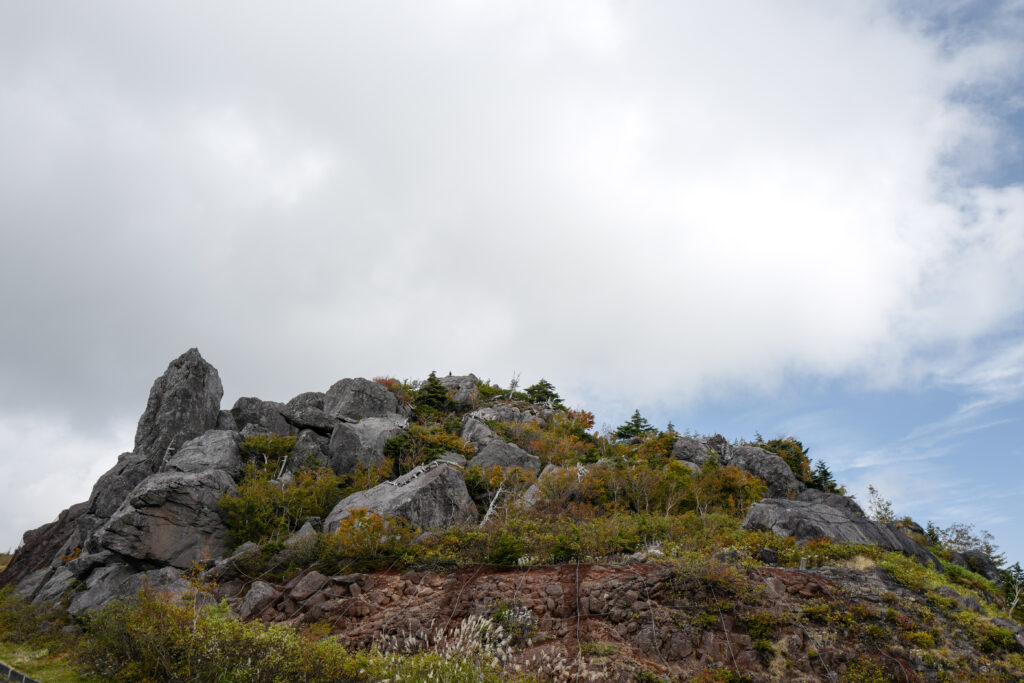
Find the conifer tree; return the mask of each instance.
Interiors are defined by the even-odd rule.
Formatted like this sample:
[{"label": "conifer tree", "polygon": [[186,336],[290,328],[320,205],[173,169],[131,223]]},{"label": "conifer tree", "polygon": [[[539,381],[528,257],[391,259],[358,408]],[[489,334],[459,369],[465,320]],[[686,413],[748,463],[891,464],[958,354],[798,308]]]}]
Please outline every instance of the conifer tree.
[{"label": "conifer tree", "polygon": [[565,409],[560,397],[551,383],[542,378],[535,384],[527,388],[525,392],[530,402],[538,404],[549,404],[553,407]]},{"label": "conifer tree", "polygon": [[448,390],[440,381],[437,377],[435,372],[432,371],[425,382],[419,389],[415,399],[415,403],[418,408],[423,407],[428,407],[438,411],[445,411],[451,409],[451,402],[449,396]]},{"label": "conifer tree", "polygon": [[626,439],[643,436],[649,434],[656,433],[658,430],[654,427],[641,415],[637,409],[629,420],[624,424],[617,428],[614,436],[618,439]]}]

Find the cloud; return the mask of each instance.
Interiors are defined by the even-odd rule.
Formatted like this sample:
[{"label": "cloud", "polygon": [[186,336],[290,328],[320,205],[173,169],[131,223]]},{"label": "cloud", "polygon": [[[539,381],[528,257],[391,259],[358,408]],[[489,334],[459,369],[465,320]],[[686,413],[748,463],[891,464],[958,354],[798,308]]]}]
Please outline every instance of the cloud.
[{"label": "cloud", "polygon": [[656,3],[453,3],[270,7],[237,3],[78,7],[8,6],[0,14],[0,206],[4,246],[0,256],[4,351],[0,364],[0,414],[31,421],[58,407],[73,432],[87,439],[139,414],[151,380],[171,358],[194,344],[222,371],[229,401],[242,394],[281,400],[345,376],[473,371],[503,382],[515,371],[552,380],[574,402],[673,403],[771,390],[787,376],[851,377],[882,387],[930,376],[928,366],[1019,320],[1023,300],[1024,190],[1011,182],[984,184],[1011,133],[989,104],[1021,77],[1021,47],[991,26],[1020,25],[1014,5],[1001,5],[969,34],[883,3],[732,3],[679,7]]}]

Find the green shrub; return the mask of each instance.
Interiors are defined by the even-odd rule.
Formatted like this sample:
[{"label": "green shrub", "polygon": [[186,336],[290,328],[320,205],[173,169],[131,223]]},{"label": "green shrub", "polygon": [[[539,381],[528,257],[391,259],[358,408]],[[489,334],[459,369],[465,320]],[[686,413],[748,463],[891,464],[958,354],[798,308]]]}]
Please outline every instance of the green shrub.
[{"label": "green shrub", "polygon": [[524,545],[521,539],[513,535],[506,532],[501,534],[493,548],[486,558],[488,563],[502,565],[515,565],[524,554]]},{"label": "green shrub", "polygon": [[394,462],[396,475],[407,473],[417,466],[436,459],[446,452],[453,452],[468,456],[474,452],[474,447],[457,436],[446,431],[441,424],[428,425],[412,424],[407,430],[387,441],[383,449],[384,456]]},{"label": "green shrub", "polygon": [[299,528],[307,517],[325,517],[342,496],[341,481],[329,468],[301,469],[295,472],[292,482],[286,485],[271,479],[274,473],[272,463],[268,466],[249,465],[235,495],[224,494],[218,504],[225,513],[230,540],[235,547],[247,541],[259,543],[267,541],[281,541]]}]

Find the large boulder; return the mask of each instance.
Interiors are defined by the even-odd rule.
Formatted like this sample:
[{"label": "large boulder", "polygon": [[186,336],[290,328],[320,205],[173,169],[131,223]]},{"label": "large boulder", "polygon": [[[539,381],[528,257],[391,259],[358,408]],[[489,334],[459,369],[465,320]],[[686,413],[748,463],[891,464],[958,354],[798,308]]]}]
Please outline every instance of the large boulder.
[{"label": "large boulder", "polygon": [[497,465],[504,470],[512,468],[519,468],[538,474],[541,469],[541,462],[539,458],[528,453],[517,445],[499,439],[495,439],[490,441],[480,449],[468,463],[468,467],[478,467],[487,470]]},{"label": "large boulder", "polygon": [[324,521],[325,532],[329,534],[337,530],[340,521],[350,515],[352,510],[365,509],[385,517],[397,517],[407,520],[410,524],[426,529],[446,527],[453,524],[475,522],[478,518],[478,511],[468,491],[462,474],[456,466],[442,461],[435,461],[417,467],[408,473],[392,481],[384,482],[370,489],[357,492],[340,501]]},{"label": "large boulder", "polygon": [[483,446],[495,439],[499,438],[487,424],[485,421],[478,416],[471,414],[463,420],[460,436],[466,442],[479,446]]},{"label": "large boulder", "polygon": [[771,531],[781,536],[792,537],[801,542],[816,538],[828,538],[836,541],[878,546],[887,549],[902,552],[924,564],[930,564],[937,569],[942,569],[939,561],[920,545],[905,535],[885,525],[869,520],[847,508],[824,503],[780,498],[771,498],[752,505],[743,524],[744,529]]},{"label": "large boulder", "polygon": [[320,433],[329,435],[336,423],[336,419],[328,415],[324,410],[325,394],[318,392],[308,392],[299,395],[290,400],[281,410],[283,417],[292,425],[300,429],[312,429]]},{"label": "large boulder", "polygon": [[244,430],[248,426],[259,427],[261,432],[277,434],[289,434],[292,430],[282,413],[286,405],[276,402],[266,401],[253,397],[240,397],[230,411],[238,431]]},{"label": "large boulder", "polygon": [[151,389],[145,410],[139,421],[136,433],[134,452],[145,456],[153,463],[152,472],[164,460],[166,455],[175,452],[180,445],[210,429],[215,428],[218,420],[223,389],[217,370],[203,359],[197,349],[192,348],[170,363],[165,373],[155,381]]},{"label": "large boulder", "polygon": [[692,437],[680,436],[673,446],[672,457],[681,461],[701,465],[708,459],[715,456],[715,455],[704,441]]},{"label": "large boulder", "polygon": [[480,393],[477,387],[479,380],[475,375],[471,374],[463,376],[448,376],[439,378],[440,383],[452,393],[451,401],[459,405],[466,406],[470,406],[479,399]]},{"label": "large boulder", "polygon": [[239,447],[241,440],[240,435],[232,431],[212,430],[182,445],[178,452],[172,456],[163,469],[169,471],[197,473],[212,470],[222,470],[235,480],[239,480],[244,470],[243,460]]},{"label": "large boulder", "polygon": [[325,394],[323,411],[333,418],[357,421],[367,417],[384,417],[398,412],[398,401],[394,394],[378,383],[362,378],[346,378],[335,383]]},{"label": "large boulder", "polygon": [[777,455],[755,446],[742,445],[731,448],[729,455],[722,458],[724,464],[734,466],[744,470],[760,478],[766,483],[769,497],[793,497],[804,489],[804,484],[798,480],[791,469],[782,458]]},{"label": "large boulder", "polygon": [[196,561],[222,556],[227,548],[227,529],[217,503],[223,494],[236,492],[235,483],[227,472],[218,469],[199,472],[162,472],[148,478],[133,490],[125,502],[111,518],[90,540],[89,552],[106,550],[137,561],[187,569]]},{"label": "large boulder", "polygon": [[394,414],[383,417],[369,417],[354,423],[340,422],[334,427],[328,447],[329,464],[334,471],[340,474],[351,472],[360,463],[368,465],[376,465],[384,461],[384,447],[388,440],[401,433],[407,426],[407,420]]}]

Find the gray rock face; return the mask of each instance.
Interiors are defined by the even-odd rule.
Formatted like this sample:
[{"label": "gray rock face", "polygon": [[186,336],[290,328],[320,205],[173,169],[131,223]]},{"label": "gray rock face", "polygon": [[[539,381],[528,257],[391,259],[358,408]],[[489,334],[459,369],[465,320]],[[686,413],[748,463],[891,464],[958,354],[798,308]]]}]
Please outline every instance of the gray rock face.
[{"label": "gray rock face", "polygon": [[338,503],[324,522],[325,533],[330,534],[337,530],[339,522],[356,509],[366,509],[385,517],[391,516],[405,519],[413,525],[427,529],[444,527],[457,523],[470,523],[478,520],[478,511],[468,492],[462,474],[452,464],[436,461],[418,467],[394,481],[385,482],[373,488],[352,494]]},{"label": "gray rock face", "polygon": [[265,401],[252,397],[242,397],[237,400],[231,410],[231,414],[235,421],[237,429],[242,430],[251,424],[274,434],[289,434],[292,430],[282,413],[286,405],[277,402]]},{"label": "gray rock face", "polygon": [[475,415],[471,414],[464,419],[460,437],[469,443],[479,446],[483,446],[498,437],[483,420]]},{"label": "gray rock face", "polygon": [[152,473],[152,464],[144,454],[136,453],[125,453],[120,455],[116,464],[99,478],[93,488],[89,501],[89,513],[103,519],[108,519],[120,505],[135,486]]},{"label": "gray rock face", "polygon": [[387,441],[402,432],[407,427],[407,419],[392,414],[384,417],[372,417],[363,419],[355,423],[339,422],[332,433],[328,448],[329,464],[334,471],[340,474],[351,472],[360,462],[369,465],[376,465],[384,460],[384,447]]},{"label": "gray rock face", "polygon": [[458,405],[471,406],[475,401],[479,399],[480,394],[477,386],[479,379],[473,374],[462,376],[448,376],[439,378],[440,383],[450,391],[454,391],[452,397],[452,401]]},{"label": "gray rock face", "polygon": [[322,392],[304,392],[294,397],[288,401],[286,405],[291,408],[302,407],[310,407],[323,410],[324,406],[325,394]]},{"label": "gray rock face", "polygon": [[300,429],[311,429],[324,434],[330,434],[338,420],[331,417],[320,408],[310,405],[287,405],[282,408],[281,413],[286,421],[291,425]]},{"label": "gray rock face", "polygon": [[305,428],[297,435],[295,444],[290,455],[287,467],[289,471],[293,471],[308,464],[315,464],[315,466],[329,466],[329,440],[315,432]]},{"label": "gray rock face", "polygon": [[170,567],[142,572],[137,572],[124,565],[110,565],[99,568],[90,575],[85,583],[85,590],[75,593],[68,609],[71,614],[78,614],[96,609],[113,599],[136,594],[145,587],[172,597],[181,596],[190,589],[188,582],[182,578],[181,570]]},{"label": "gray rock face", "polygon": [[673,446],[672,457],[681,461],[693,463],[699,466],[703,464],[706,460],[714,455],[706,443],[694,438],[684,436],[679,438]]},{"label": "gray rock face", "polygon": [[336,382],[325,394],[323,411],[333,418],[352,420],[359,420],[369,417],[384,417],[398,412],[398,400],[390,391],[375,382],[360,378],[347,378]]},{"label": "gray rock face", "polygon": [[486,470],[496,465],[504,470],[517,467],[535,474],[539,473],[541,469],[541,462],[539,458],[528,453],[516,445],[499,439],[495,439],[489,442],[478,451],[476,455],[469,460],[468,467],[479,467]]},{"label": "gray rock face", "polygon": [[762,479],[767,485],[769,497],[787,497],[794,496],[804,488],[803,483],[798,480],[788,465],[779,456],[754,446],[738,446],[731,448],[731,454],[722,458],[725,464],[738,467]]},{"label": "gray rock face", "polygon": [[837,494],[830,493],[816,489],[810,488],[806,488],[797,495],[796,500],[807,502],[824,504],[836,508],[854,516],[865,517],[864,513],[856,501],[849,497]]},{"label": "gray rock face", "polygon": [[940,562],[922,547],[904,534],[845,509],[818,502],[773,498],[764,500],[751,506],[743,525],[747,529],[772,531],[778,535],[792,537],[799,542],[821,537],[861,544],[874,544],[886,549],[900,551],[924,564],[930,564],[941,571]]},{"label": "gray rock face", "polygon": [[166,454],[175,452],[181,444],[216,426],[218,420],[223,389],[217,370],[202,358],[197,349],[193,348],[170,363],[165,373],[155,381],[151,389],[146,408],[138,423],[134,452],[143,455],[153,463],[155,469],[163,460]]},{"label": "gray rock face", "polygon": [[794,497],[804,489],[804,484],[798,480],[789,467],[781,457],[758,447],[746,445],[732,447],[720,434],[707,439],[697,439],[689,437],[680,437],[673,447],[672,456],[682,461],[702,465],[712,456],[716,457],[721,464],[738,467],[760,478],[766,483],[769,497]]},{"label": "gray rock face", "polygon": [[124,504],[92,538],[90,551],[108,550],[127,558],[186,569],[196,560],[220,557],[226,550],[227,530],[217,504],[222,494],[236,492],[233,479],[221,469],[194,473],[164,471],[150,477],[133,490]]},{"label": "gray rock face", "polygon": [[60,549],[71,540],[77,529],[78,522],[88,509],[88,503],[80,503],[61,512],[55,521],[24,533],[22,542],[8,566],[0,574],[0,587],[9,583],[19,583],[37,571],[46,569],[54,558],[59,556]]},{"label": "gray rock face", "polygon": [[237,482],[244,470],[243,460],[239,447],[242,438],[237,433],[229,431],[211,430],[196,438],[183,444],[176,454],[174,454],[166,464],[163,470],[187,473],[197,473],[209,470],[222,470]]}]

